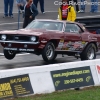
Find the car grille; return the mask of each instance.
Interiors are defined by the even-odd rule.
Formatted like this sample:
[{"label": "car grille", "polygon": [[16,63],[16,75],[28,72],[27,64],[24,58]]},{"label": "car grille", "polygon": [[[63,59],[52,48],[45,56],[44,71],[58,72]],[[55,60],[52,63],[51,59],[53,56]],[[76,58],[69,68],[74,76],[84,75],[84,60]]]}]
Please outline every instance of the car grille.
[{"label": "car grille", "polygon": [[7,35],[7,40],[11,40],[20,41],[30,41],[30,36],[26,36],[16,35]]}]

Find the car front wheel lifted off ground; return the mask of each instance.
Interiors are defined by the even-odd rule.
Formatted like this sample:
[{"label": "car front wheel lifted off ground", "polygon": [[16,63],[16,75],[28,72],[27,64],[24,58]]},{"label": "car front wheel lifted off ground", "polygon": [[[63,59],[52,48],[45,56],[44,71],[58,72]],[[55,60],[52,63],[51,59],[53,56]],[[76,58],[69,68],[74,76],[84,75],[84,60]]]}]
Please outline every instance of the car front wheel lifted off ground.
[{"label": "car front wheel lifted off ground", "polygon": [[45,61],[50,63],[51,62],[56,58],[57,54],[55,52],[55,47],[53,43],[51,42],[49,42],[49,44],[48,42],[42,52],[42,56],[44,60]]},{"label": "car front wheel lifted off ground", "polygon": [[85,49],[80,56],[81,60],[91,60],[96,59],[96,46],[92,43],[88,45]]},{"label": "car front wheel lifted off ground", "polygon": [[8,58],[6,59],[10,60],[14,58],[16,54],[15,51],[8,50],[4,50],[4,54],[5,58]]}]

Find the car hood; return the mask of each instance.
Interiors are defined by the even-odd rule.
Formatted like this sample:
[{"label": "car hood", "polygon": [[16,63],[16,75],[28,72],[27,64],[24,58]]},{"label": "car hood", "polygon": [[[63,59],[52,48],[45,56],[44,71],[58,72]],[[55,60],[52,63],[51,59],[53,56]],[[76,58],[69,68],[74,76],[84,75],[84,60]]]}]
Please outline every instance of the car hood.
[{"label": "car hood", "polygon": [[40,29],[36,30],[37,29],[32,30],[34,29],[20,29],[18,30],[10,30],[0,31],[0,34],[14,34],[27,35],[33,35],[37,36],[41,35],[45,32],[47,31],[43,29],[38,30]]}]

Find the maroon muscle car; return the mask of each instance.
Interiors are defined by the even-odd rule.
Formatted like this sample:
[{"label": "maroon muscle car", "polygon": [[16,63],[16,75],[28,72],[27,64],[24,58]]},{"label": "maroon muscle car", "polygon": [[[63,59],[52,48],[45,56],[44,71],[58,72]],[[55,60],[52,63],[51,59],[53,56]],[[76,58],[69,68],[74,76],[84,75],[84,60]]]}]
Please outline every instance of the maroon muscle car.
[{"label": "maroon muscle car", "polygon": [[56,20],[37,19],[33,21],[24,29],[17,30],[1,31],[0,34],[0,42],[4,49],[4,57],[10,60],[14,58],[16,54],[23,52],[32,53],[38,55],[42,55],[43,59],[47,62],[52,62],[57,56],[57,54],[65,54],[69,56],[81,57],[81,60],[91,60],[96,58],[96,51],[97,53],[100,47],[100,35],[96,34],[91,34],[82,24],[75,22],[64,21]]}]

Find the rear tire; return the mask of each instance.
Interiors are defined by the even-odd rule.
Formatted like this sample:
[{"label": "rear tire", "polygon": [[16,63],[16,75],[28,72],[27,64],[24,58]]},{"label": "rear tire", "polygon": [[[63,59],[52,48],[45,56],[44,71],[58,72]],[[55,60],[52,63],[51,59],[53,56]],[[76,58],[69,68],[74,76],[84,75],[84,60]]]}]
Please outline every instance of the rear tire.
[{"label": "rear tire", "polygon": [[80,56],[81,60],[91,60],[96,59],[96,46],[92,43],[88,45],[85,49]]},{"label": "rear tire", "polygon": [[15,51],[8,50],[4,50],[4,54],[5,58],[8,58],[6,59],[10,60],[14,58],[16,54]]},{"label": "rear tire", "polygon": [[44,48],[42,52],[42,56],[44,60],[45,61],[49,63],[53,62],[57,56],[56,52],[55,51],[55,47],[53,43],[52,42],[48,42]]}]

